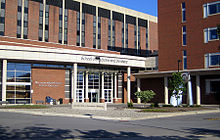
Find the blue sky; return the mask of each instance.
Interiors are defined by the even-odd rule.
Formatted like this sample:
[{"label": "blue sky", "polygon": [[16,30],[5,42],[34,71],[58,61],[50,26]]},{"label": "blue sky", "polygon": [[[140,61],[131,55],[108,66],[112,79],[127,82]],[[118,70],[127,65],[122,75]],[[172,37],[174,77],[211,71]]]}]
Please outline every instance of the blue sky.
[{"label": "blue sky", "polygon": [[145,13],[155,16],[157,16],[157,0],[101,0],[104,1],[117,5],[128,8],[134,10]]}]

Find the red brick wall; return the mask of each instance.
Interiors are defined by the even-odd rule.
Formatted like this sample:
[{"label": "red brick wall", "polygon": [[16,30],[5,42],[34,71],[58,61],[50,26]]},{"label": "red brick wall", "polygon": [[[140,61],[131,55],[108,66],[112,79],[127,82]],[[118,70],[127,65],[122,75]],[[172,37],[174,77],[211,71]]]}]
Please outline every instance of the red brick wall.
[{"label": "red brick wall", "polygon": [[142,50],[146,50],[146,28],[144,27],[140,27],[140,47]]},{"label": "red brick wall", "polygon": [[128,48],[135,49],[136,48],[135,43],[134,29],[136,27],[132,24],[128,24]]},{"label": "red brick wall", "polygon": [[93,48],[93,15],[89,14],[85,14],[85,46],[91,48]]},{"label": "red brick wall", "polygon": [[50,5],[49,12],[49,42],[50,42],[58,43],[59,35],[58,37],[59,33],[59,7],[57,7]]},{"label": "red brick wall", "polygon": [[38,36],[39,22],[39,6],[40,6],[39,2],[29,1],[29,5],[28,18],[28,39],[37,40],[38,40]]},{"label": "red brick wall", "polygon": [[[45,101],[45,97],[48,96],[52,97],[52,98],[57,100],[60,98],[65,98],[65,92],[64,94],[65,88],[65,70],[57,69],[46,69],[36,68],[32,68],[32,77],[31,75],[32,81],[32,87],[33,91],[32,98],[32,103],[36,104],[36,100],[41,100]],[[47,83],[48,81],[50,83]],[[45,81],[46,83],[44,83]],[[53,83],[54,82],[56,83]]]},{"label": "red brick wall", "polygon": [[122,47],[122,25],[123,23],[119,21],[115,20],[115,46],[118,47]]},{"label": "red brick wall", "polygon": [[154,97],[150,102],[164,103],[165,102],[164,95],[164,79],[162,78],[150,78],[148,79],[141,79],[141,91],[148,90],[152,90],[156,93],[156,97],[155,95]]},{"label": "red brick wall", "polygon": [[77,30],[77,18],[76,11],[70,10],[68,10],[68,45],[76,45]]},{"label": "red brick wall", "polygon": [[153,22],[149,21],[149,50],[158,50],[158,24]]},{"label": "red brick wall", "polygon": [[109,19],[102,17],[101,18],[101,49],[106,50],[108,49],[108,21]]},{"label": "red brick wall", "polygon": [[5,15],[5,36],[16,37],[17,27],[17,0],[6,0],[6,5],[5,10],[6,8]]},{"label": "red brick wall", "polygon": [[[216,1],[217,0],[189,1],[185,1],[186,5],[186,22],[182,24],[181,3],[185,0],[178,1],[162,0],[158,0],[158,15],[159,23],[158,27],[159,39],[159,71],[172,70],[177,70],[178,64],[178,59],[182,60],[183,54],[182,56],[182,51],[185,50],[187,51],[187,60],[188,69],[199,69],[204,68],[204,54],[209,53],[219,52],[219,48],[220,40],[216,41],[211,41],[207,43],[204,43],[204,37],[203,30],[208,27],[215,27],[220,21],[219,15],[212,16],[204,19],[203,16],[203,4]],[[182,47],[182,26],[185,25],[187,30],[186,32],[187,34],[187,46]],[[182,63],[179,68],[182,69]]]}]

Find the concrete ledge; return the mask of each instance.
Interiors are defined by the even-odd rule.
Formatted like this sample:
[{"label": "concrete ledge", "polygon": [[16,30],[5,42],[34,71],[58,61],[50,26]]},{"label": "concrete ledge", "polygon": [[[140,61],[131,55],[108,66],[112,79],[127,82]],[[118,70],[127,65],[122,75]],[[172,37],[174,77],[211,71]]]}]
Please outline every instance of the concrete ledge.
[{"label": "concrete ledge", "polygon": [[72,103],[72,109],[81,109],[88,110],[86,109],[93,110],[101,110],[99,109],[103,110],[107,110],[107,103]]}]

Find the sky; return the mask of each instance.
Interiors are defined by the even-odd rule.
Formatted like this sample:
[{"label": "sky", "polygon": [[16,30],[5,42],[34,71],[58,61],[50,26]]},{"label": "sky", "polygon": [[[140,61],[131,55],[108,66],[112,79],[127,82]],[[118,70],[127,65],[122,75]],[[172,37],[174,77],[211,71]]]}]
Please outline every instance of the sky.
[{"label": "sky", "polygon": [[157,0],[101,0],[103,1],[111,3],[117,5],[128,8],[134,10],[145,13],[150,15],[157,16]]}]

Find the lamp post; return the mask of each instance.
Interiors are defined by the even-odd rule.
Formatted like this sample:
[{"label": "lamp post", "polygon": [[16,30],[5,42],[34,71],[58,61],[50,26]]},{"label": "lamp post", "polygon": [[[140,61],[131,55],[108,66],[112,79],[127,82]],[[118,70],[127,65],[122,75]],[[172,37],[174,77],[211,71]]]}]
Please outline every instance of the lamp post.
[{"label": "lamp post", "polygon": [[183,62],[180,60],[178,60],[178,73],[179,71],[179,63]]}]

